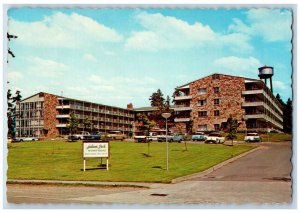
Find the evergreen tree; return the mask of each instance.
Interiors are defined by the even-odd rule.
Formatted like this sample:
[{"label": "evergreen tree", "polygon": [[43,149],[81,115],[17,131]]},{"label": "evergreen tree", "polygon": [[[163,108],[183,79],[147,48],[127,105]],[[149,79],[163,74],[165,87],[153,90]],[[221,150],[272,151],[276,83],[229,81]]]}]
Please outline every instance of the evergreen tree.
[{"label": "evergreen tree", "polygon": [[228,133],[227,138],[232,140],[232,146],[233,144],[233,138],[234,140],[237,136],[236,135],[237,133],[238,123],[237,119],[233,118],[231,114],[230,116],[227,120],[226,126],[227,128]]},{"label": "evergreen tree", "polygon": [[163,108],[164,103],[164,99],[163,94],[159,88],[156,93],[155,91],[152,95],[151,95],[149,99],[151,103],[151,106],[154,107]]},{"label": "evergreen tree", "polygon": [[293,132],[292,131],[292,101],[289,97],[287,101],[287,102],[284,107],[283,114],[283,128],[284,132],[289,133]]},{"label": "evergreen tree", "polygon": [[285,104],[283,100],[281,98],[280,94],[277,93],[276,98],[280,103],[283,107]]},{"label": "evergreen tree", "polygon": [[84,126],[85,131],[86,129],[90,129],[92,125],[92,121],[88,118],[90,117],[86,117],[86,119],[85,117],[82,123]]},{"label": "evergreen tree", "polygon": [[280,103],[282,105],[283,115],[283,131],[286,133],[291,133],[292,131],[292,101],[289,97],[286,103],[282,100],[280,95],[278,94],[277,93],[276,98]]},{"label": "evergreen tree", "polygon": [[[142,126],[139,128],[143,131],[146,137],[147,135],[148,137],[151,129],[152,128],[157,124],[153,121],[148,120],[150,119],[144,114],[139,114],[141,113],[137,114],[137,117],[138,121],[142,123]],[[150,156],[150,142],[151,141],[147,140],[147,136],[146,139],[147,144],[148,142],[148,156]]]},{"label": "evergreen tree", "polygon": [[7,92],[7,119],[8,131],[8,135],[12,137],[13,139],[16,135],[16,118],[18,115],[16,111],[16,105],[21,101],[22,95],[21,97],[21,92],[17,90],[14,96],[13,97],[10,88]]},{"label": "evergreen tree", "polygon": [[169,109],[170,107],[170,103],[171,101],[169,96],[168,94],[165,102],[165,108]]},{"label": "evergreen tree", "polygon": [[69,125],[68,123],[67,127],[69,130],[71,135],[72,135],[77,132],[79,124],[79,120],[74,113],[73,111],[70,115],[70,119],[69,117],[68,121]]}]

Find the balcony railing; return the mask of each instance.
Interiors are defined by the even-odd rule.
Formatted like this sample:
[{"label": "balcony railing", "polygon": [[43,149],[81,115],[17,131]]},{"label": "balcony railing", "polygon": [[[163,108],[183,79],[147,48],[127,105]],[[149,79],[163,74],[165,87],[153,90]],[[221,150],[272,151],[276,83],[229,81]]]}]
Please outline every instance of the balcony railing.
[{"label": "balcony railing", "polygon": [[268,99],[280,113],[283,114],[282,110],[280,108],[277,103],[273,100],[274,96],[273,98],[269,95],[271,94],[269,94],[262,89],[258,89],[256,90],[248,90],[242,91],[243,96],[244,95],[259,94],[263,94],[266,99]]},{"label": "balcony railing", "polygon": [[175,96],[174,100],[187,100],[192,99],[192,96],[190,95],[185,95],[183,96]]},{"label": "balcony railing", "polygon": [[244,107],[253,107],[262,106],[270,112],[275,116],[281,121],[283,122],[283,117],[281,116],[276,112],[268,105],[265,103],[261,101],[257,101],[253,102],[245,102],[241,105]]},{"label": "balcony railing", "polygon": [[56,124],[56,127],[67,127],[67,124]]},{"label": "balcony railing", "polygon": [[60,114],[55,116],[57,117],[55,118],[70,118],[70,115],[68,114]]},{"label": "balcony railing", "polygon": [[262,119],[267,122],[269,122],[274,125],[281,129],[283,129],[283,125],[279,123],[270,117],[265,114],[261,113],[259,114],[248,114],[244,115],[244,119]]},{"label": "balcony railing", "polygon": [[188,111],[193,109],[189,106],[185,105],[176,105],[174,109],[174,111]]},{"label": "balcony railing", "polygon": [[174,122],[187,122],[191,120],[190,118],[176,118],[175,117]]},{"label": "balcony railing", "polygon": [[57,108],[55,109],[70,109],[71,107],[71,105],[60,105],[55,107]]}]

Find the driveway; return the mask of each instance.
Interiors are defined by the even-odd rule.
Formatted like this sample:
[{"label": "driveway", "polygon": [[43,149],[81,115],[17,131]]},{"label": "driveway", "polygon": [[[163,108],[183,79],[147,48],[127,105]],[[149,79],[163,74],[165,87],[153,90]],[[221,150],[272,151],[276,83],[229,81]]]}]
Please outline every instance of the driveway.
[{"label": "driveway", "polygon": [[[60,186],[21,186],[23,189],[18,191],[18,186],[14,184],[8,184],[7,200],[11,203],[62,203],[101,204],[99,207],[115,204],[124,204],[155,205],[159,208],[163,207],[172,207],[184,204],[193,207],[204,207],[207,205],[250,205],[264,204],[273,205],[287,205],[292,202],[291,195],[292,193],[290,171],[291,173],[291,143],[287,142],[283,143],[262,143],[263,149],[251,153],[204,176],[199,173],[199,177],[195,177],[176,184],[149,184],[150,189],[126,188],[119,188],[109,189],[93,187],[89,187],[83,190],[82,187],[75,187],[71,188]],[[134,206],[127,206],[130,208]]]}]

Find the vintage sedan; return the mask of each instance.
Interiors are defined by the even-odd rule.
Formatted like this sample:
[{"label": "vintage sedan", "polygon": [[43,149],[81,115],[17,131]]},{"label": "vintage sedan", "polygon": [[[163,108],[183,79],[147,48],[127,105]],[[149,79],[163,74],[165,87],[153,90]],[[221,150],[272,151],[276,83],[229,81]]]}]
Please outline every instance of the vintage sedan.
[{"label": "vintage sedan", "polygon": [[13,138],[12,142],[16,142],[31,141],[38,141],[38,138],[36,137],[17,137]]}]

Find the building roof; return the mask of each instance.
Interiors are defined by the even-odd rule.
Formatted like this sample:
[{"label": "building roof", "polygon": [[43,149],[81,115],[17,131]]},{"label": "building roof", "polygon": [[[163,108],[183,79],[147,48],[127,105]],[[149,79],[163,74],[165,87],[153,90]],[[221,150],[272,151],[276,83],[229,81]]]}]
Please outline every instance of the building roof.
[{"label": "building roof", "polygon": [[185,87],[189,85],[190,84],[202,79],[216,74],[221,75],[233,77],[241,78],[253,81],[262,81],[259,79],[255,79],[246,77],[236,76],[226,74],[218,73],[215,73],[208,75],[198,79],[185,84],[180,86],[178,86],[174,89],[177,89]]},{"label": "building roof", "polygon": [[[145,107],[133,108],[133,111],[140,112],[152,111],[156,111],[160,109],[157,107],[147,106],[149,107]],[[175,105],[170,105],[170,109],[174,109],[175,107]]]},{"label": "building roof", "polygon": [[92,102],[80,100],[66,97],[62,96],[49,93],[45,92],[40,92],[38,93],[37,93],[26,98],[21,100],[21,102],[26,100],[37,95],[42,94],[47,94],[51,95],[56,96],[59,98],[62,98],[67,100],[71,100],[75,101],[88,103],[93,104],[105,106],[114,108],[126,110],[130,111],[134,111],[131,109],[124,108],[113,106],[102,104]]},{"label": "building roof", "polygon": [[32,95],[21,100],[20,102],[22,102],[33,97],[37,95],[44,94],[48,94],[53,95],[58,97],[62,97],[60,96],[49,93],[43,92],[39,92],[37,93],[36,93]]},{"label": "building roof", "polygon": [[145,107],[133,108],[134,111],[154,111],[158,110],[158,107],[154,107],[150,106],[149,107]]}]

